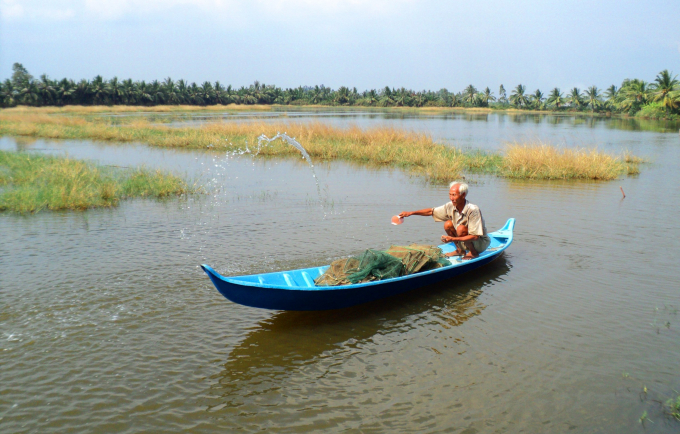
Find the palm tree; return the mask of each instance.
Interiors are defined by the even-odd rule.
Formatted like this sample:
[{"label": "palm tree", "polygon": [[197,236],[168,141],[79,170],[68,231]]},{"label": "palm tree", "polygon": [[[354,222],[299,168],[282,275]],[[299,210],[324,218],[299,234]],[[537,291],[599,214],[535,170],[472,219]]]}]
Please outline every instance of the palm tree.
[{"label": "palm tree", "polygon": [[95,104],[100,104],[104,103],[107,97],[107,92],[106,85],[103,80],[103,78],[99,75],[97,75],[90,84],[90,93],[93,97],[92,102]]},{"label": "palm tree", "polygon": [[117,77],[113,77],[106,85],[106,89],[110,97],[112,104],[117,104],[123,96],[123,90],[121,84],[119,82]]},{"label": "palm tree", "polygon": [[570,92],[567,98],[567,100],[571,105],[573,107],[577,108],[581,107],[581,106],[583,102],[583,98],[581,94],[580,89],[574,87]]},{"label": "palm tree", "polygon": [[529,101],[525,93],[527,88],[520,83],[513,91],[510,98],[510,102],[517,107],[523,107],[528,105]]},{"label": "palm tree", "polygon": [[214,85],[215,99],[216,104],[223,104],[225,105],[231,103],[231,99],[227,90],[219,81],[216,81]]},{"label": "palm tree", "polygon": [[56,90],[53,82],[48,78],[46,74],[42,74],[39,81],[38,80],[36,84],[38,91],[40,101],[40,105],[54,105],[56,101]]},{"label": "palm tree", "polygon": [[426,102],[426,98],[423,92],[418,92],[413,98],[413,102],[416,107],[422,107],[425,103]]},{"label": "palm tree", "polygon": [[631,80],[626,79],[622,85],[619,94],[620,103],[622,108],[629,111],[631,115],[638,111],[640,107],[648,101],[649,97],[649,88],[648,83],[642,80],[635,79]]},{"label": "palm tree", "polygon": [[379,105],[383,107],[386,107],[394,105],[394,100],[389,95],[385,94],[383,94],[379,100]]},{"label": "palm tree", "polygon": [[176,85],[174,81],[169,76],[161,83],[161,89],[164,95],[164,101],[169,104],[179,104],[179,98]]},{"label": "palm tree", "polygon": [[186,80],[181,79],[176,82],[176,90],[177,100],[179,104],[184,104],[190,101],[189,89]]},{"label": "palm tree", "polygon": [[378,97],[377,93],[373,88],[371,91],[367,92],[366,96],[364,100],[367,105],[371,106],[377,103],[378,101]]},{"label": "palm tree", "polygon": [[91,91],[90,83],[85,79],[81,79],[75,87],[72,98],[79,104],[89,104],[91,103],[90,99]]},{"label": "palm tree", "polygon": [[508,102],[507,96],[506,95],[506,91],[503,85],[501,83],[499,90],[499,96],[498,101],[503,104],[507,104]]},{"label": "palm tree", "polygon": [[320,103],[322,99],[322,95],[321,90],[317,84],[314,88],[309,91],[309,102],[312,104],[318,104]]},{"label": "palm tree", "polygon": [[463,100],[467,103],[471,105],[475,105],[477,93],[478,93],[477,89],[471,84],[469,86],[465,88],[463,92],[464,96]]},{"label": "palm tree", "polygon": [[343,105],[349,103],[349,90],[346,86],[341,86],[336,92],[334,100],[337,104]]},{"label": "palm tree", "polygon": [[10,79],[6,79],[2,84],[0,88],[0,103],[4,107],[10,107],[15,105],[16,101],[15,102],[16,92],[13,84]]},{"label": "palm tree", "polygon": [[151,105],[154,101],[151,91],[149,84],[148,86],[145,81],[141,81],[137,87],[137,94],[136,98],[139,103],[146,105],[146,104]]},{"label": "palm tree", "polygon": [[545,99],[545,98],[544,94],[539,90],[541,89],[537,89],[533,95],[531,97],[532,100],[536,109],[540,109],[542,106]]},{"label": "palm tree", "polygon": [[21,104],[31,105],[36,106],[40,105],[41,100],[40,95],[40,91],[35,81],[31,79],[31,81],[25,83],[23,88],[19,89],[18,95],[18,99]]},{"label": "palm tree", "polygon": [[165,94],[162,87],[161,83],[157,80],[153,80],[149,85],[148,90],[153,100],[156,105],[163,104],[167,103]]},{"label": "palm tree", "polygon": [[122,103],[128,105],[132,105],[137,103],[136,96],[137,91],[136,90],[136,85],[131,79],[127,79],[122,81],[121,85]]},{"label": "palm tree", "polygon": [[615,85],[611,85],[605,92],[606,101],[611,102],[617,101],[616,100],[618,96],[619,90]]},{"label": "palm tree", "polygon": [[674,108],[677,102],[677,95],[674,91],[679,87],[680,83],[677,79],[677,74],[674,78],[668,70],[662,70],[657,76],[654,83],[650,86],[652,89],[652,97],[654,101],[661,101],[663,107],[665,107],[667,113],[673,108]]},{"label": "palm tree", "polygon": [[[214,89],[211,83],[206,80],[200,87],[199,94],[205,105],[209,105],[213,104],[213,102],[215,95]],[[259,91],[259,85],[258,88]]]},{"label": "palm tree", "polygon": [[587,100],[588,104],[591,108],[591,115],[594,111],[595,107],[601,103],[601,94],[599,90],[596,86],[590,86],[585,92],[585,96]]},{"label": "palm tree", "polygon": [[496,99],[491,92],[489,87],[486,87],[484,91],[480,94],[480,98],[484,105],[488,107],[490,102],[496,100]]},{"label": "palm tree", "polygon": [[561,92],[559,88],[554,88],[551,92],[547,100],[547,103],[553,105],[558,109],[559,109],[562,104],[564,104],[563,94]]},{"label": "palm tree", "polygon": [[603,108],[607,111],[613,111],[617,109],[619,98],[619,94],[620,90],[614,85],[609,86],[604,93],[605,99],[603,103]]},{"label": "palm tree", "polygon": [[402,88],[396,92],[393,93],[393,97],[395,105],[398,106],[405,106],[410,105],[410,98],[408,92],[403,88]]},{"label": "palm tree", "polygon": [[75,91],[75,83],[71,80],[65,78],[55,85],[55,89],[57,104],[62,106],[67,104],[71,102],[73,95]]}]

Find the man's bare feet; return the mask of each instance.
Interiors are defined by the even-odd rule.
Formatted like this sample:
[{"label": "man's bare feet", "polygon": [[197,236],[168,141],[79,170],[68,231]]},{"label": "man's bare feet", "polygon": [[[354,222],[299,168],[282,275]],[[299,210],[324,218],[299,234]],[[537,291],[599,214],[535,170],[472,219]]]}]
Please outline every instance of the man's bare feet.
[{"label": "man's bare feet", "polygon": [[480,256],[477,254],[473,255],[472,252],[468,252],[462,259],[463,260],[471,260],[476,258]]},{"label": "man's bare feet", "polygon": [[463,256],[464,254],[465,253],[459,250],[455,250],[457,251],[446,253],[445,255],[446,257]]}]

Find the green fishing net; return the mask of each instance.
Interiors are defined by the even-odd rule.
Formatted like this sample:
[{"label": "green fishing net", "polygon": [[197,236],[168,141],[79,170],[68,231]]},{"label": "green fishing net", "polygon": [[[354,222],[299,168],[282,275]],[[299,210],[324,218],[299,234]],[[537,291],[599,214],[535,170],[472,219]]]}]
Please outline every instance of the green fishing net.
[{"label": "green fishing net", "polygon": [[450,264],[438,247],[429,245],[412,244],[408,246],[392,246],[385,251],[369,249],[358,256],[340,259],[332,262],[326,272],[315,280],[316,286],[333,286],[361,283],[392,278],[429,270]]}]

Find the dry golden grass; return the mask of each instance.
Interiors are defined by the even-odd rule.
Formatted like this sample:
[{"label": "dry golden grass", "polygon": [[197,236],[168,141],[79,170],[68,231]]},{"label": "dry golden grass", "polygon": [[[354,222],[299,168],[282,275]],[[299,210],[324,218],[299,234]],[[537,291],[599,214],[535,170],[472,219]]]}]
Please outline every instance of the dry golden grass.
[{"label": "dry golden grass", "polygon": [[[253,150],[261,133],[271,137],[280,132],[286,132],[303,143],[309,154],[315,159],[330,160],[341,159],[361,162],[367,164],[397,166],[425,176],[433,182],[443,182],[458,177],[465,166],[466,155],[454,148],[435,143],[429,135],[390,128],[375,128],[364,130],[357,127],[339,128],[318,122],[306,124],[264,123],[233,123],[225,122],[196,127],[177,128],[154,125],[145,120],[134,120],[129,124],[115,126],[98,119],[91,120],[69,116],[51,116],[43,114],[28,114],[24,116],[15,114],[0,113],[0,134],[6,135],[72,139],[88,139],[106,141],[140,142],[159,147],[237,151],[243,150],[248,146]],[[299,154],[295,148],[281,142],[276,142],[260,150],[261,155],[270,156]]]},{"label": "dry golden grass", "polygon": [[534,179],[578,179],[609,180],[614,179],[623,174],[638,173],[637,164],[611,155],[600,152],[596,149],[563,149],[541,142],[525,144],[513,143],[507,145],[502,168],[503,175],[511,178]]},{"label": "dry golden grass", "polygon": [[[5,111],[0,113],[0,135],[42,137],[60,139],[86,139],[106,141],[138,142],[160,147],[232,151],[253,150],[257,148],[257,138],[262,134],[271,137],[282,131],[301,142],[312,158],[319,160],[346,160],[368,165],[398,167],[436,183],[444,183],[460,177],[462,171],[491,173],[514,178],[545,179],[613,179],[624,173],[638,173],[638,162],[630,155],[624,160],[593,150],[580,150],[560,149],[544,143],[509,145],[505,156],[479,151],[464,152],[454,147],[436,143],[426,134],[385,127],[362,129],[356,126],[341,128],[318,122],[306,123],[267,123],[263,122],[241,123],[223,122],[194,127],[177,128],[152,124],[142,118],[130,119],[128,124],[114,125],[104,118],[88,118],[73,116],[53,116],[28,112],[24,114]],[[300,155],[296,149],[279,141],[262,148],[259,153],[264,156],[279,156]]]},{"label": "dry golden grass", "polygon": [[626,151],[623,158],[626,163],[638,164],[645,163],[645,159],[642,158],[634,155],[629,152],[631,151]]}]

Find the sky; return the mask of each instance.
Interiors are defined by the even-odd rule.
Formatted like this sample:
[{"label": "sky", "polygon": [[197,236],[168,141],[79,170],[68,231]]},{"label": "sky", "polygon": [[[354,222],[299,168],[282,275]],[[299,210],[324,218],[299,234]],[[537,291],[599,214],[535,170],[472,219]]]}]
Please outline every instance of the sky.
[{"label": "sky", "polygon": [[663,68],[680,75],[680,0],[613,1],[535,0],[451,0],[445,1],[379,0],[0,0],[0,79],[10,78],[12,63],[21,62],[35,78],[45,73],[51,78],[91,79],[96,77],[142,80],[183,79],[200,83],[208,81],[241,87],[257,81],[282,87],[316,85],[357,87],[359,91],[387,86],[400,88],[459,91],[471,84],[481,89],[488,86],[496,93],[502,83],[508,91],[521,83],[529,90],[596,86],[604,88],[630,77],[652,81]]}]

